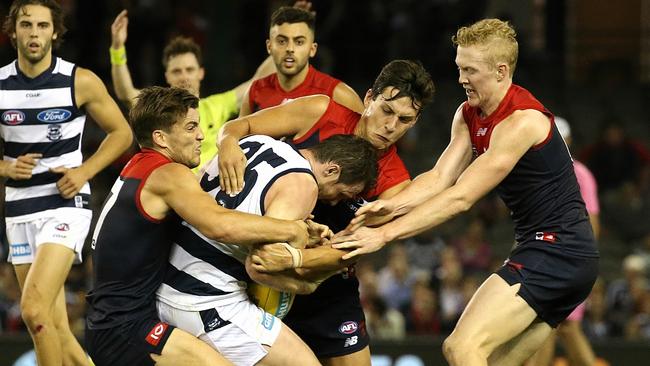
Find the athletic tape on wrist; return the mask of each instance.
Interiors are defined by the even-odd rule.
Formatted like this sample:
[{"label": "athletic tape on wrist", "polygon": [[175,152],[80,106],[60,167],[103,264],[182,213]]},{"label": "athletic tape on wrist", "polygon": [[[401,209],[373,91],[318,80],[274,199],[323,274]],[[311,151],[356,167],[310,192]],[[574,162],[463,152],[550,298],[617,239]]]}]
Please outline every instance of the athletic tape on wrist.
[{"label": "athletic tape on wrist", "polygon": [[114,65],[118,66],[122,65],[126,65],[127,61],[125,46],[124,48],[123,46],[118,49],[115,49],[112,47],[109,48],[110,58],[111,64]]},{"label": "athletic tape on wrist", "polygon": [[302,266],[302,264],[303,260],[301,251],[299,249],[295,248],[290,245],[286,243],[282,243],[291,255],[292,259],[292,268],[298,268]]}]

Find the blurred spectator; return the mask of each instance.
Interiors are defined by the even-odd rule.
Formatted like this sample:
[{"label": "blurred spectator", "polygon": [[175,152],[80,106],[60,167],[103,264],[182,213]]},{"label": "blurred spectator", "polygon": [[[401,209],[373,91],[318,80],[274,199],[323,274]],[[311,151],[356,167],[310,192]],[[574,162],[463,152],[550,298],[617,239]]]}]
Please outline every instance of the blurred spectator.
[{"label": "blurred spectator", "polygon": [[410,269],[404,245],[401,243],[393,243],[390,249],[388,260],[386,266],[380,270],[377,279],[379,293],[385,301],[388,307],[399,310],[403,309],[409,304],[411,297],[411,288],[415,280],[415,272]]},{"label": "blurred spectator", "polygon": [[459,237],[451,242],[462,265],[464,274],[481,274],[486,275],[490,268],[492,257],[492,252],[491,247],[485,238],[485,224],[480,217],[475,216],[470,221],[465,232]]},{"label": "blurred spectator", "polygon": [[366,320],[366,327],[371,338],[375,339],[390,340],[396,340],[403,339],[405,335],[405,321],[403,315],[397,310],[387,307],[386,303],[380,296],[373,296],[367,299],[364,309]]},{"label": "blurred spectator", "polygon": [[359,282],[359,289],[361,304],[365,307],[368,302],[375,297],[379,296],[377,286],[377,273],[372,263],[368,261],[360,261],[355,267],[355,271],[357,278]]},{"label": "blurred spectator", "polygon": [[629,340],[650,340],[650,292],[646,290],[641,295],[637,306],[637,313],[632,316],[627,323],[625,329],[625,337]]},{"label": "blurred spectator", "polygon": [[600,277],[594,285],[590,294],[586,301],[586,309],[585,316],[583,319],[583,330],[588,339],[592,341],[605,339],[609,337],[609,326],[607,322],[606,315],[605,283]]},{"label": "blurred spectator", "polygon": [[439,297],[439,303],[441,318],[441,330],[446,334],[450,333],[453,329],[460,316],[465,306],[462,285],[463,274],[462,267],[455,250],[450,247],[446,247],[441,254],[441,264],[434,274],[434,285],[437,289]]},{"label": "blurred spectator", "polygon": [[627,321],[634,314],[637,304],[639,304],[646,290],[645,267],[644,259],[640,255],[633,254],[627,256],[623,262],[623,278],[613,281],[609,286],[607,290],[606,300],[607,308],[607,316],[610,327],[610,335],[615,336],[623,336]]},{"label": "blurred spectator", "polygon": [[618,189],[627,181],[639,186],[646,184],[648,179],[648,170],[650,166],[650,151],[640,143],[628,137],[620,122],[611,118],[603,130],[599,141],[585,149],[582,155],[582,160],[589,166],[599,183],[601,192]]},{"label": "blurred spectator", "polygon": [[444,241],[432,231],[426,231],[426,232],[406,240],[404,245],[407,253],[408,261],[410,266],[418,270],[430,273],[440,265],[440,254],[446,245]]},{"label": "blurred spectator", "polygon": [[406,313],[406,328],[409,334],[416,335],[439,335],[441,330],[440,317],[438,307],[438,301],[436,297],[436,293],[429,287],[428,281],[419,280],[413,285],[411,303]]}]

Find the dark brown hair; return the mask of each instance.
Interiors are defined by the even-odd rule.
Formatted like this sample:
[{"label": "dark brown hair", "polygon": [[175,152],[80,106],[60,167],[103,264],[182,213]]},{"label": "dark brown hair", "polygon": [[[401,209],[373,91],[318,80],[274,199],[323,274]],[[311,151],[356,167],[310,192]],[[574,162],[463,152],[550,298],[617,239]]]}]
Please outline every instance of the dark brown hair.
[{"label": "dark brown hair", "polygon": [[286,6],[284,6],[279,8],[272,14],[270,27],[273,27],[275,25],[281,25],[285,23],[293,24],[298,23],[306,23],[309,29],[315,34],[315,26],[316,18],[315,13],[302,9]]},{"label": "dark brown hair", "polygon": [[137,97],[137,101],[135,105],[131,110],[129,114],[129,120],[133,129],[135,137],[139,145],[143,147],[153,147],[152,134],[154,130],[161,130],[169,132],[174,124],[180,119],[185,117],[189,108],[198,108],[199,99],[186,90],[179,88],[154,86],[143,89]]},{"label": "dark brown hair", "polygon": [[333,135],[314,146],[308,149],[314,153],[314,157],[320,162],[332,162],[338,164],[340,168],[340,174],[338,182],[344,184],[349,185],[361,183],[364,185],[364,192],[370,190],[375,186],[378,173],[378,156],[377,151],[369,141],[354,135]]},{"label": "dark brown hair", "polygon": [[199,66],[203,67],[202,57],[202,53],[200,48],[198,44],[192,39],[188,37],[179,36],[172,39],[165,47],[163,51],[163,55],[162,62],[164,68],[167,69],[167,66],[170,59],[175,56],[187,53],[191,53],[195,55]]},{"label": "dark brown hair", "polygon": [[16,48],[16,41],[12,36],[16,31],[16,23],[19,16],[19,12],[24,11],[24,7],[28,5],[38,5],[46,7],[50,9],[53,24],[54,32],[58,37],[52,41],[52,48],[57,49],[63,41],[63,37],[67,30],[64,24],[64,18],[63,11],[59,3],[53,0],[14,0],[11,6],[8,14],[5,18],[3,25],[3,32],[8,35],[14,48]]},{"label": "dark brown hair", "polygon": [[433,96],[435,91],[435,87],[430,75],[424,68],[419,61],[403,60],[394,60],[384,66],[374,83],[371,90],[371,95],[373,99],[384,92],[385,88],[392,87],[398,89],[399,93],[387,100],[394,100],[403,97],[410,97],[413,103],[413,107],[417,109],[419,114],[423,108],[433,100]]}]

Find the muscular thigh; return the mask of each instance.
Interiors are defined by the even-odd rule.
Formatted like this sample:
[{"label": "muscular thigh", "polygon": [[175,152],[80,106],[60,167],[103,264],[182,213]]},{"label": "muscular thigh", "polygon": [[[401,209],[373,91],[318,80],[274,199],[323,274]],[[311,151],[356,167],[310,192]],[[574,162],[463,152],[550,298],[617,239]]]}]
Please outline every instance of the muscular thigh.
[{"label": "muscular thigh", "polygon": [[525,330],[537,317],[535,311],[518,295],[519,285],[510,285],[497,275],[493,274],[481,285],[468,304],[461,317],[452,335],[460,339],[468,339],[475,343],[479,344],[484,351],[489,354],[501,345],[514,338]]}]

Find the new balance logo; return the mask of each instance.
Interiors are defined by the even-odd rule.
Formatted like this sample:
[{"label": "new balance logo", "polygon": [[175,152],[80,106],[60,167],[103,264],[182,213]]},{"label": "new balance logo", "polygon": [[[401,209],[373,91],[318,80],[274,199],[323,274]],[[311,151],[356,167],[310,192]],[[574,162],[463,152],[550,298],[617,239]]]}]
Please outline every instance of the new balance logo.
[{"label": "new balance logo", "polygon": [[486,127],[482,127],[484,128],[479,128],[476,133],[476,136],[485,136],[487,132],[488,128]]},{"label": "new balance logo", "polygon": [[356,345],[358,342],[358,336],[353,336],[346,339],[344,344],[344,348],[350,347]]}]

